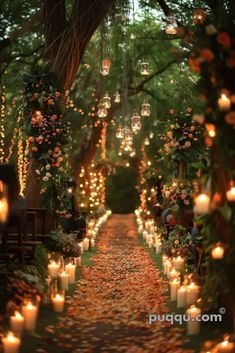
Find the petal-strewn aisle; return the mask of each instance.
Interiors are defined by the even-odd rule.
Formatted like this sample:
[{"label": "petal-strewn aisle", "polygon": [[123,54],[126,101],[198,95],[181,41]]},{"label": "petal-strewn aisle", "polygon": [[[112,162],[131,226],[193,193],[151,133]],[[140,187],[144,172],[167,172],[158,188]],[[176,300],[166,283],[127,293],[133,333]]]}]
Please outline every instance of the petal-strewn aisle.
[{"label": "petal-strewn aisle", "polygon": [[155,353],[166,352],[171,353],[190,352],[183,348],[183,338],[181,330],[173,328],[166,332],[163,328],[165,323],[148,325],[148,313],[163,313],[167,311],[166,304],[167,300],[166,295],[167,286],[145,250],[138,242],[134,215],[113,215],[109,220],[100,237],[98,244],[98,251],[94,258],[94,267],[83,267],[81,279],[78,283],[73,297],[64,316],[59,317],[58,325],[52,328],[50,344],[50,352],[53,345],[56,352],[65,352],[76,353],[81,352],[108,353],[114,352]]}]

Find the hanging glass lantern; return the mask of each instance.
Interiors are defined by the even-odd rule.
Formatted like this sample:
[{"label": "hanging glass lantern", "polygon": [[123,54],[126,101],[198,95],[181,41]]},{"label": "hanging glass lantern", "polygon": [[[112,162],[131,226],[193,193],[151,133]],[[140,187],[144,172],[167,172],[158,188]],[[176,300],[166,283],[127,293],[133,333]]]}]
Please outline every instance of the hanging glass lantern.
[{"label": "hanging glass lantern", "polygon": [[123,128],[119,127],[118,129],[117,127],[116,133],[116,137],[120,139],[124,138],[124,132]]},{"label": "hanging glass lantern", "polygon": [[108,92],[106,92],[103,98],[102,99],[102,100],[104,104],[106,109],[109,109],[111,106],[111,99]]},{"label": "hanging glass lantern", "polygon": [[141,65],[141,69],[140,71],[141,75],[146,76],[148,76],[150,74],[150,70],[148,60],[147,62],[146,60],[142,62]]},{"label": "hanging glass lantern", "polygon": [[106,117],[108,113],[107,111],[104,103],[103,100],[100,100],[100,101],[98,105],[98,109],[97,114],[98,117],[102,118]]},{"label": "hanging glass lantern", "polygon": [[166,17],[166,23],[165,32],[170,35],[173,35],[177,33],[178,25],[177,26],[177,21],[175,16],[171,15],[171,16]]},{"label": "hanging glass lantern", "polygon": [[119,91],[116,91],[114,95],[114,103],[120,103],[121,101],[121,97]]},{"label": "hanging glass lantern", "polygon": [[141,122],[141,118],[138,113],[137,111],[134,111],[132,118],[131,116],[132,121],[132,125],[131,126],[133,131],[136,132],[140,130],[142,126]]},{"label": "hanging glass lantern", "polygon": [[193,12],[193,22],[199,24],[204,22],[206,15],[205,11],[202,9],[195,9]]},{"label": "hanging glass lantern", "polygon": [[124,131],[124,136],[127,141],[132,141],[133,135],[132,137],[132,133],[130,129],[126,127]]},{"label": "hanging glass lantern", "polygon": [[150,116],[151,112],[150,107],[150,105],[145,99],[142,105],[141,114],[142,117],[146,117]]},{"label": "hanging glass lantern", "polygon": [[104,60],[103,58],[101,65],[101,69],[100,73],[104,76],[108,75],[110,70],[111,64],[111,60],[109,58],[105,58]]}]

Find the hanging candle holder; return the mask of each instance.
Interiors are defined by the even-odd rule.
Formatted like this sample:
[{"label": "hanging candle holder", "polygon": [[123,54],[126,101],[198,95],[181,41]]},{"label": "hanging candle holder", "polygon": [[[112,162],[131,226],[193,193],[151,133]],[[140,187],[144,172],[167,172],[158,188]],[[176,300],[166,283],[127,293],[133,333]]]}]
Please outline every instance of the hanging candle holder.
[{"label": "hanging candle holder", "polygon": [[150,105],[145,99],[142,105],[141,114],[142,117],[149,117],[151,113],[150,106]]},{"label": "hanging candle holder", "polygon": [[99,105],[98,103],[98,108],[97,115],[99,118],[103,118],[107,116],[108,113],[104,103],[103,100],[100,100]]},{"label": "hanging candle holder", "polygon": [[206,15],[205,11],[202,9],[195,9],[193,12],[193,22],[199,24],[203,23],[205,19]]},{"label": "hanging candle holder", "polygon": [[173,35],[177,34],[177,32],[178,26],[177,21],[175,16],[171,15],[171,16],[166,17],[166,25],[165,30],[166,34]]},{"label": "hanging candle holder", "polygon": [[127,141],[132,141],[133,135],[132,137],[132,133],[130,129],[126,127],[124,131],[124,136]]},{"label": "hanging candle holder", "polygon": [[117,127],[116,133],[116,137],[119,139],[123,139],[125,137],[123,128],[119,127],[118,129]]},{"label": "hanging candle holder", "polygon": [[116,91],[114,95],[114,100],[113,98],[114,102],[115,103],[120,103],[121,101],[121,96],[119,92],[120,91]]},{"label": "hanging candle holder", "polygon": [[141,122],[141,118],[138,113],[137,111],[134,111],[132,118],[131,116],[132,124],[131,126],[133,131],[136,132],[140,130],[142,126]]},{"label": "hanging candle holder", "polygon": [[141,64],[141,68],[140,72],[142,76],[148,76],[150,73],[150,69],[149,64],[147,60],[143,61]]},{"label": "hanging candle holder", "polygon": [[101,69],[100,73],[104,76],[108,75],[110,70],[111,64],[111,60],[108,58],[104,58],[102,61],[101,65]]},{"label": "hanging candle holder", "polygon": [[102,100],[104,104],[106,109],[109,109],[111,106],[111,99],[108,92],[106,92],[103,98],[102,99]]}]

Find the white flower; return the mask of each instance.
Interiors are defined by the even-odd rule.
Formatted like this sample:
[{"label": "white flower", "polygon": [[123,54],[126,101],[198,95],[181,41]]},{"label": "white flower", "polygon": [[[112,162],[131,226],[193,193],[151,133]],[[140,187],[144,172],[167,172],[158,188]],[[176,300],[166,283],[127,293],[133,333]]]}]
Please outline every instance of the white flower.
[{"label": "white flower", "polygon": [[52,165],[47,164],[49,165],[46,165],[45,169],[46,167],[46,170],[50,170],[51,166]]},{"label": "white flower", "polygon": [[52,175],[51,174],[47,172],[46,175],[46,177],[50,178]]},{"label": "white flower", "polygon": [[40,171],[38,169],[34,171],[36,172],[36,174],[40,175]]},{"label": "white flower", "polygon": [[43,177],[42,181],[43,180],[44,181],[48,181],[49,179],[47,176]]}]

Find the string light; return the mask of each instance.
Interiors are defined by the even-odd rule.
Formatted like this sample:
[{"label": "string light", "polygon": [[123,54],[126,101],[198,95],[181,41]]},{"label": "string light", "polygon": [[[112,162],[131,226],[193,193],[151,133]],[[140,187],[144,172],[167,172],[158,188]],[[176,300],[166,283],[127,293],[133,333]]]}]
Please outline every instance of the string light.
[{"label": "string light", "polygon": [[1,108],[0,125],[0,163],[3,163],[4,161],[4,155],[5,157],[4,148],[5,130],[4,126],[5,116],[6,104],[6,100],[5,87],[3,84],[2,88],[1,103]]}]

